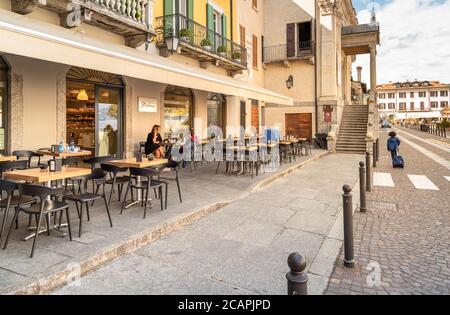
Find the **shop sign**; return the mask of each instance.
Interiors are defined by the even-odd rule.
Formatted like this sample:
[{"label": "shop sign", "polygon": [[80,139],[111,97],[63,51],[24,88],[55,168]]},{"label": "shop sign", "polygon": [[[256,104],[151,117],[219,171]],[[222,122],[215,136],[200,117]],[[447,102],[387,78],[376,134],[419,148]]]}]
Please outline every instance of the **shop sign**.
[{"label": "shop sign", "polygon": [[324,112],[324,122],[329,123],[332,121],[332,112]]},{"label": "shop sign", "polygon": [[150,113],[156,113],[157,111],[157,99],[155,98],[151,98],[139,97],[138,103],[139,111],[139,112]]}]

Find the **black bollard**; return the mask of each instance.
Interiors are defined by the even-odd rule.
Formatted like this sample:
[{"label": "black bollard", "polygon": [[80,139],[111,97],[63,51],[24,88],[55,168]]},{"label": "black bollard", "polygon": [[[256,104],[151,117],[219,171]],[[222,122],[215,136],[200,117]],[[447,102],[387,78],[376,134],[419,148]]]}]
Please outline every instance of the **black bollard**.
[{"label": "black bollard", "polygon": [[352,196],[351,192],[352,190],[349,185],[344,185],[343,188],[344,193],[343,196],[343,208],[344,230],[344,255],[345,253],[344,261],[344,266],[348,268],[353,268],[355,265],[353,243],[353,209]]},{"label": "black bollard", "polygon": [[287,260],[290,271],[286,274],[288,295],[307,295],[307,287],[308,277],[305,271],[307,266],[306,257],[299,253],[292,253]]},{"label": "black bollard", "polygon": [[378,138],[377,141],[377,162],[380,161],[380,138]]},{"label": "black bollard", "polygon": [[362,160],[359,165],[360,183],[360,212],[365,212],[367,211],[366,192],[366,185],[365,180],[366,182],[366,176],[365,171],[366,173],[365,164]]},{"label": "black bollard", "polygon": [[371,157],[369,152],[366,152],[366,191],[371,193],[372,187],[371,182],[372,184],[371,175]]},{"label": "black bollard", "polygon": [[376,168],[377,167],[377,163],[376,154],[377,156],[376,149],[376,141],[374,141],[373,144],[373,168]]}]

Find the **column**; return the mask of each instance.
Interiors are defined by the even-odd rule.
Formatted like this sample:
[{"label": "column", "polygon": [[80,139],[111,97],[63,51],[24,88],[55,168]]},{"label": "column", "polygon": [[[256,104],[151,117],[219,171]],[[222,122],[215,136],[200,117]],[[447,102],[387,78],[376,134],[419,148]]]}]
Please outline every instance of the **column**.
[{"label": "column", "polygon": [[[379,137],[378,116],[377,93],[377,66],[376,68],[377,62],[377,53],[376,46],[374,45],[370,47],[370,82],[371,86],[370,101],[372,102],[373,114],[372,125],[373,123],[373,139],[375,140]],[[371,108],[368,109],[371,110]]]}]

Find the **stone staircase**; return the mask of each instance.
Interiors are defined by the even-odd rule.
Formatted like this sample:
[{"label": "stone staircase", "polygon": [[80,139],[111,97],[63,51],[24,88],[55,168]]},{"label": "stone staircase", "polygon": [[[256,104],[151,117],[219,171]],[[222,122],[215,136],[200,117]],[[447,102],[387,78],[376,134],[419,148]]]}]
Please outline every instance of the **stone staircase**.
[{"label": "stone staircase", "polygon": [[369,106],[365,105],[347,105],[345,107],[342,120],[336,145],[336,151],[342,153],[353,153],[358,154],[363,153],[367,150],[366,140]]}]

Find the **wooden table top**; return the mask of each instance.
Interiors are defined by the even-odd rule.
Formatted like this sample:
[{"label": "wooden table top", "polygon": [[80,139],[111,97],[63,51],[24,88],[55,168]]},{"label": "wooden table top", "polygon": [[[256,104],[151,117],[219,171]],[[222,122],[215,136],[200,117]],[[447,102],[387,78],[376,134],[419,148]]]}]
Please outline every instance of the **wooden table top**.
[{"label": "wooden table top", "polygon": [[257,151],[258,149],[258,147],[257,146],[253,146],[245,147],[246,146],[241,147],[235,146],[231,146],[233,147],[227,147],[224,149],[228,149],[236,151]]},{"label": "wooden table top", "polygon": [[123,167],[144,168],[149,167],[154,167],[163,165],[169,163],[168,159],[157,159],[149,161],[149,160],[144,157],[142,162],[138,162],[137,163],[136,158],[132,158],[120,160],[116,160],[107,162],[107,164],[116,165],[114,166]]},{"label": "wooden table top", "polygon": [[8,162],[15,161],[17,158],[14,156],[1,156],[0,158],[0,162]]},{"label": "wooden table top", "polygon": [[88,156],[92,155],[92,152],[87,150],[81,150],[77,152],[68,152],[58,153],[52,152],[49,150],[40,150],[36,152],[39,154],[56,157],[62,158],[73,157],[81,157]]},{"label": "wooden table top", "polygon": [[48,170],[43,171],[39,168],[22,170],[18,170],[4,173],[4,177],[7,179],[16,180],[23,180],[31,182],[40,183],[56,180],[66,179],[68,178],[81,176],[88,175],[92,172],[90,168],[72,167],[63,167],[61,171],[57,172],[51,172]]}]

